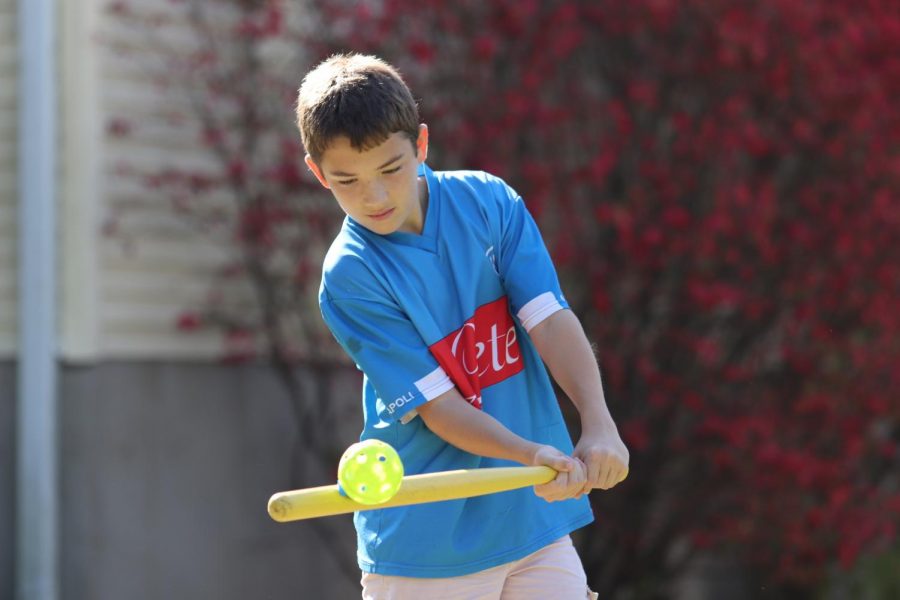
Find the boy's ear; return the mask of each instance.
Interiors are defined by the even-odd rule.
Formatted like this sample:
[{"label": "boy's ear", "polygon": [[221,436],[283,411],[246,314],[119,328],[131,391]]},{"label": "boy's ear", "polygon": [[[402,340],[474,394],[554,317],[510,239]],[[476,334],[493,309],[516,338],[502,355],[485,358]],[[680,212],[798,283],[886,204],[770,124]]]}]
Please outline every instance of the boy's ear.
[{"label": "boy's ear", "polygon": [[311,156],[308,153],[305,157],[305,162],[308,167],[316,177],[319,181],[326,189],[331,189],[328,183],[324,177],[321,170],[317,164],[313,160]]},{"label": "boy's ear", "polygon": [[428,128],[426,124],[423,123],[419,125],[418,136],[416,142],[417,160],[420,164],[425,162],[427,158],[428,146]]}]

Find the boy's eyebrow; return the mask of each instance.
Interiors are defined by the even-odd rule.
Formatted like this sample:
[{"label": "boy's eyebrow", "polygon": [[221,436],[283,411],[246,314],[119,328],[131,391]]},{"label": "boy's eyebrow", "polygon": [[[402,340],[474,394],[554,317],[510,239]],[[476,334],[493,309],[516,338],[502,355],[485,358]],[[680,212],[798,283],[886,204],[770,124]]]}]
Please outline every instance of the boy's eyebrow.
[{"label": "boy's eyebrow", "polygon": [[[400,159],[403,158],[403,154],[399,154],[385,162],[376,169],[377,170],[383,169]],[[355,177],[355,174],[341,171],[333,171],[329,173],[334,177]]]}]

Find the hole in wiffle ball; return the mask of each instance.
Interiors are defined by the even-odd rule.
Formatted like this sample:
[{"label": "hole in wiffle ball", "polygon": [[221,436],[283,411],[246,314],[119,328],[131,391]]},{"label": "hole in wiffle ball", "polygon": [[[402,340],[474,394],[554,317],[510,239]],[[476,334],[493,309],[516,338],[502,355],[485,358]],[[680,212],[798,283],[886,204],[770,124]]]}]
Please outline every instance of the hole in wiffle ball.
[{"label": "hole in wiffle ball", "polygon": [[363,484],[359,486],[359,491],[364,493],[365,491],[366,493],[366,485]]},{"label": "hole in wiffle ball", "polygon": [[386,460],[386,456],[384,455],[380,455],[379,454],[378,459],[381,462],[385,462]]}]

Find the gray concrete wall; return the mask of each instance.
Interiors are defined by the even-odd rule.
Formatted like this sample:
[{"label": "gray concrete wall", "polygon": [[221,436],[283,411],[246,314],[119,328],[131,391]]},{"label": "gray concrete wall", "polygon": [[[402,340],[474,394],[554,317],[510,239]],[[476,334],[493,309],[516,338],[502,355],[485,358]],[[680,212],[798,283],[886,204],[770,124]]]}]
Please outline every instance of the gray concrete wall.
[{"label": "gray concrete wall", "polygon": [[[273,492],[300,486],[297,463],[292,458],[297,434],[286,393],[266,367],[174,364],[107,364],[88,368],[65,368],[61,375],[61,578],[64,600],[232,599],[351,598],[360,595],[354,555],[355,538],[350,516],[279,525],[270,520],[264,506]],[[13,472],[12,445],[14,368],[0,367],[0,598],[12,597],[13,502]],[[332,412],[335,453],[356,440],[359,431],[358,396],[359,375],[346,368],[328,375],[328,396],[342,408]],[[317,485],[327,483],[335,475],[326,471],[313,476]]]},{"label": "gray concrete wall", "polygon": [[[359,598],[358,573],[355,564],[355,536],[349,515],[289,524],[274,524],[265,512],[267,498],[275,491],[332,482],[341,450],[357,439],[360,426],[358,394],[360,375],[353,369],[318,372],[326,389],[313,391],[309,374],[303,377],[306,393],[315,394],[326,414],[314,425],[333,442],[334,459],[323,470],[299,481],[294,449],[298,438],[286,392],[267,367],[201,364],[120,363],[85,368],[65,367],[60,376],[61,524],[61,585],[63,600],[336,600]],[[15,368],[9,362],[0,364],[0,599],[13,598]],[[708,556],[696,564],[673,589],[672,598],[696,600],[710,598],[748,598],[747,587],[735,565]]]},{"label": "gray concrete wall", "polygon": [[14,495],[13,484],[15,469],[14,441],[15,404],[14,400],[15,384],[15,369],[8,363],[0,363],[0,598],[13,598],[13,562],[14,540],[13,524],[14,520]]}]

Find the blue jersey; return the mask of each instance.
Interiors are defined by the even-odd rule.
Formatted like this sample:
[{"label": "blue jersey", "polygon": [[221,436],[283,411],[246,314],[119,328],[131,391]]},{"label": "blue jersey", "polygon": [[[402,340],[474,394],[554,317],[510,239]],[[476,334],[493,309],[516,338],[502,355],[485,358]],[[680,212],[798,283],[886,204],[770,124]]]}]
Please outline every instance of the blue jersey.
[{"label": "blue jersey", "polygon": [[[431,432],[416,414],[416,408],[455,386],[470,403],[488,413],[518,435],[571,453],[573,447],[547,372],[526,331],[567,305],[545,245],[521,198],[500,179],[481,172],[433,172],[423,165],[420,172],[427,180],[429,202],[421,235],[404,232],[376,235],[348,217],[326,256],[319,302],[325,320],[337,340],[364,373],[363,394],[364,428],[360,439],[378,438],[392,445],[401,456],[406,474],[514,465],[510,462],[477,456],[453,447]],[[414,577],[453,577],[515,561],[593,520],[587,498],[548,503],[527,488],[480,497],[360,512],[354,518],[358,536],[358,560],[362,570],[374,573]]]}]

